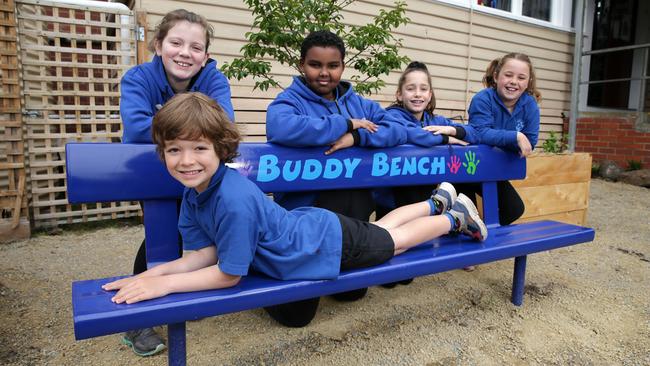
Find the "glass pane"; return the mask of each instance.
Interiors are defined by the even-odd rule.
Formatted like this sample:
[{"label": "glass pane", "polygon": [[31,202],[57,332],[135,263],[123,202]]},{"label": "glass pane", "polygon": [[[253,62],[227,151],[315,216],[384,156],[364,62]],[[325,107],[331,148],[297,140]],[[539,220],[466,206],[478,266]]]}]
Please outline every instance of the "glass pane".
[{"label": "glass pane", "polygon": [[614,82],[599,84],[593,84],[589,85],[587,103],[589,106],[593,106],[605,108],[624,109],[628,109],[630,81],[622,81],[620,82]]},{"label": "glass pane", "polygon": [[478,5],[481,5],[510,12],[511,10],[511,0],[476,0]]},{"label": "glass pane", "polygon": [[[595,50],[633,45],[635,41],[635,33],[637,17],[637,0],[599,0],[596,4],[594,15],[593,27],[592,50]],[[630,78],[632,74],[633,58],[633,51],[628,50],[595,55],[591,56],[589,77],[590,81],[624,78]],[[613,82],[615,83],[595,84],[590,85],[588,91],[587,104],[596,107],[621,108],[625,109],[629,108],[630,82]]]},{"label": "glass pane", "polygon": [[551,0],[523,0],[522,15],[546,21],[550,21],[550,16]]}]

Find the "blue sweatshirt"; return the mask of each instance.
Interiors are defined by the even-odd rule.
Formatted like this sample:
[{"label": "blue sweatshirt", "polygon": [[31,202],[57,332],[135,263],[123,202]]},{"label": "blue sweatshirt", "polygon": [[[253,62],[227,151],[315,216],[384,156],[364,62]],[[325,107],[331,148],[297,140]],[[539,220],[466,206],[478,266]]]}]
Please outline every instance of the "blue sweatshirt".
[{"label": "blue sweatshirt", "polygon": [[537,143],[539,133],[540,113],[537,103],[534,97],[527,93],[523,94],[516,103],[512,113],[505,106],[494,88],[485,88],[473,97],[469,107],[469,124],[475,128],[479,136],[480,143],[496,146],[518,151],[517,132],[522,132],[528,139],[533,149]]},{"label": "blue sweatshirt", "polygon": [[[383,108],[377,103],[359,96],[353,89],[349,82],[341,81],[336,91],[337,98],[333,101],[324,98],[311,91],[301,77],[295,77],[289,88],[279,94],[267,109],[266,124],[267,141],[285,146],[300,147],[328,146],[349,131],[349,119],[366,119],[373,122],[380,127],[374,135],[363,129],[357,129],[358,146],[371,147],[390,147],[406,143],[406,129],[402,121],[396,120],[389,116]],[[313,205],[318,193],[314,192],[293,192],[291,193],[274,193],[275,201],[287,209]]]},{"label": "blue sweatshirt", "polygon": [[[151,62],[146,63],[133,67],[122,77],[121,84],[120,110],[123,126],[123,143],[152,143],[151,126],[153,117],[162,106],[176,94],[168,82],[161,58],[156,55]],[[232,105],[230,88],[227,78],[217,69],[215,60],[209,58],[206,64],[192,80],[188,91],[202,92],[217,101],[227,114],[234,122],[234,113]]]},{"label": "blue sweatshirt", "polygon": [[328,146],[349,131],[348,119],[366,119],[373,122],[380,127],[374,135],[365,129],[358,129],[359,137],[358,146],[369,147],[390,147],[406,143],[406,131],[400,121],[396,121],[387,115],[385,110],[377,103],[359,96],[353,89],[349,82],[341,81],[337,89],[337,99],[333,101],[323,98],[312,91],[300,77],[294,77],[292,84],[284,91],[280,93],[267,109],[266,126],[267,141],[287,146],[299,147]]},{"label": "blue sweatshirt", "polygon": [[405,122],[407,127],[407,142],[418,146],[429,147],[444,144],[446,139],[441,135],[435,135],[421,128],[427,126],[452,126],[456,128],[457,132],[456,137],[469,143],[474,144],[478,143],[478,137],[474,128],[468,125],[456,123],[451,120],[439,115],[433,115],[425,110],[422,120],[418,120],[412,113],[400,106],[389,106],[386,110],[388,114],[397,119]]},{"label": "blue sweatshirt", "polygon": [[335,278],[339,275],[342,244],[342,229],[338,217],[333,213],[320,208],[308,207],[287,211],[272,201],[252,182],[236,171],[221,164],[213,176],[207,189],[200,194],[193,188],[185,188],[179,219],[179,230],[182,236],[185,250],[196,250],[210,246],[217,246],[218,268],[225,273],[237,276],[245,276],[252,270],[280,280],[314,280]]}]

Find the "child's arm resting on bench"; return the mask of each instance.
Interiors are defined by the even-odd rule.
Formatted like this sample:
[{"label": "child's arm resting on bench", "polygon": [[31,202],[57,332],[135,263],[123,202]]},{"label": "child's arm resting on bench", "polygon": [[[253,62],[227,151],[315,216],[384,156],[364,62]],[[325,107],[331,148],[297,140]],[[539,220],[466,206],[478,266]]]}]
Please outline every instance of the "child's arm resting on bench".
[{"label": "child's arm resting on bench", "polygon": [[189,253],[178,259],[155,267],[137,275],[108,283],[101,287],[105,290],[119,290],[111,300],[116,303],[126,302],[128,304],[164,296],[171,293],[197,291],[231,287],[237,285],[241,277],[227,274],[221,271],[216,264],[216,247],[212,245]]}]

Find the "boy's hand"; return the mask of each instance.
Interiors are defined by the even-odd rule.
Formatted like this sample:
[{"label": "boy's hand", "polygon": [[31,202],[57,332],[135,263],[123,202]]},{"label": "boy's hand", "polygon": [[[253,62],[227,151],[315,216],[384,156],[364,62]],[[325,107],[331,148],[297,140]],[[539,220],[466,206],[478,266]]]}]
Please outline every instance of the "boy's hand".
[{"label": "boy's hand", "polygon": [[107,291],[118,290],[134,281],[139,277],[135,276],[130,276],[132,277],[128,277],[102,285],[102,289]]},{"label": "boy's hand", "polygon": [[142,278],[132,277],[123,279],[101,286],[106,290],[119,289],[116,295],[111,298],[111,301],[118,304],[126,302],[125,303],[130,304],[145,300],[161,297],[171,293],[167,285],[168,283],[166,276],[154,276],[152,277],[140,277]]},{"label": "boy's hand", "polygon": [[453,144],[458,145],[465,146],[469,145],[469,143],[463,140],[458,139],[455,137],[451,136],[450,135],[448,139],[448,143],[449,145]]},{"label": "boy's hand", "polygon": [[532,153],[532,147],[528,139],[523,133],[519,132],[517,132],[517,144],[521,151],[520,156],[522,157],[526,157]]},{"label": "boy's hand", "polygon": [[352,123],[354,131],[355,130],[361,128],[363,128],[367,130],[372,133],[374,133],[378,130],[378,126],[374,123],[365,119],[349,119]]},{"label": "boy's hand", "polygon": [[331,144],[331,147],[325,153],[325,155],[329,155],[338,150],[353,146],[354,144],[354,139],[351,133],[346,133],[338,139],[338,140]]},{"label": "boy's hand", "polygon": [[455,136],[456,134],[456,130],[454,127],[450,126],[424,126],[423,129],[431,132],[435,135],[439,135],[442,134],[450,136]]}]

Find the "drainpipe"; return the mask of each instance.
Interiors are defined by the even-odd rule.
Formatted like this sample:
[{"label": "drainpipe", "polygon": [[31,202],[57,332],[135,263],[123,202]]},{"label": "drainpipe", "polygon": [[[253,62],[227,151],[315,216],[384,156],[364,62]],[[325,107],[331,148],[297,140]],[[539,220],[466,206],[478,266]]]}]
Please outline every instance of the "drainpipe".
[{"label": "drainpipe", "polygon": [[583,43],[583,24],[585,12],[585,0],[576,0],[576,12],[577,14],[575,28],[574,55],[571,88],[570,115],[568,147],[570,152],[575,152],[577,119],[579,111],[579,99],[581,75],[581,67]]}]

